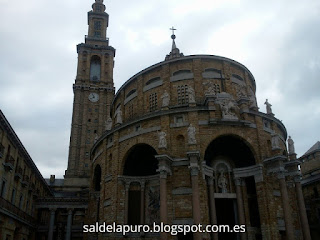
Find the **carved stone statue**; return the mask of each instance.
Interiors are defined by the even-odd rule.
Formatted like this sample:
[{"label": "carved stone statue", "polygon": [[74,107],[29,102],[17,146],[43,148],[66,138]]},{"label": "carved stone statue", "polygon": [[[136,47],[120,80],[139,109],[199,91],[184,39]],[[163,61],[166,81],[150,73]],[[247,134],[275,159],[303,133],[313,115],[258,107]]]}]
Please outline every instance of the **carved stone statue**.
[{"label": "carved stone statue", "polygon": [[162,131],[160,132],[158,132],[159,140],[159,144],[158,148],[167,148],[166,133]]},{"label": "carved stone statue", "polygon": [[121,106],[119,106],[116,111],[115,114],[116,124],[122,124],[122,115]]},{"label": "carved stone statue", "polygon": [[112,120],[110,116],[109,116],[107,120],[105,122],[105,130],[111,130],[112,128]]},{"label": "carved stone statue", "polygon": [[278,149],[280,148],[279,141],[279,135],[277,134],[273,134],[272,137],[271,141],[272,145],[272,149],[275,150],[273,149]]},{"label": "carved stone statue", "polygon": [[225,176],[224,170],[220,170],[220,174],[218,180],[218,186],[221,190],[221,193],[226,193],[228,192],[227,185],[228,184],[227,179]]},{"label": "carved stone statue", "polygon": [[221,108],[222,116],[223,119],[232,120],[237,120],[238,118],[235,113],[235,110],[238,108],[231,96],[231,95],[225,92],[224,92],[217,94],[217,96],[216,103],[219,104],[220,108]]},{"label": "carved stone statue", "polygon": [[272,106],[268,101],[268,100],[267,98],[265,103],[263,103],[267,106],[266,107],[267,114],[273,114],[272,111],[271,106]]},{"label": "carved stone statue", "polygon": [[188,143],[191,144],[196,144],[196,136],[195,138],[196,131],[195,127],[191,124],[190,124],[187,131],[188,133]]},{"label": "carved stone statue", "polygon": [[196,103],[195,98],[195,92],[193,88],[189,86],[188,86],[187,90],[189,101],[189,103]]},{"label": "carved stone statue", "polygon": [[290,135],[288,141],[288,146],[289,154],[295,154],[295,151],[294,142],[291,137]]},{"label": "carved stone statue", "polygon": [[96,143],[98,139],[99,138],[97,134],[95,134],[94,143]]},{"label": "carved stone statue", "polygon": [[170,97],[166,90],[165,91],[161,97],[162,99],[162,107],[168,107],[168,105],[169,107]]}]

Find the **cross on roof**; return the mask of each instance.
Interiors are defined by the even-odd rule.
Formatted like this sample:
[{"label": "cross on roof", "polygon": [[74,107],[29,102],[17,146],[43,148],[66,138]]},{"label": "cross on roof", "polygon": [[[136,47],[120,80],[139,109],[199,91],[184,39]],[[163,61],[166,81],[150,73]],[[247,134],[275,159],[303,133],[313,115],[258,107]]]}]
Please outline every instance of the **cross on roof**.
[{"label": "cross on roof", "polygon": [[173,26],[172,28],[169,29],[172,30],[172,35],[174,35],[174,31],[177,30],[177,28],[176,30]]}]

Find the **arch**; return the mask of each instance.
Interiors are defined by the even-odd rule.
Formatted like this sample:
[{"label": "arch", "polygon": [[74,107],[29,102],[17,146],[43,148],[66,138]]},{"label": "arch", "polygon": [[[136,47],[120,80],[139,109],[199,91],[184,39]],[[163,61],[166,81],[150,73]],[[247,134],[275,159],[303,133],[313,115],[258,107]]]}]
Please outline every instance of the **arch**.
[{"label": "arch", "polygon": [[252,148],[247,142],[246,140],[236,135],[230,135],[223,135],[218,137],[211,142],[206,149],[205,154],[205,160],[207,165],[211,167],[213,161],[220,157],[224,157],[230,160],[234,167],[238,168],[251,166],[256,164],[256,162]]},{"label": "arch", "polygon": [[123,175],[130,176],[142,176],[155,175],[158,167],[158,160],[154,156],[158,154],[154,148],[147,144],[138,144],[130,148],[124,159]]},{"label": "arch", "polygon": [[101,60],[99,56],[95,55],[91,57],[90,66],[90,80],[93,81],[100,81],[101,75]]},{"label": "arch", "polygon": [[101,168],[99,164],[97,165],[96,166],[94,170],[93,183],[94,192],[95,191],[100,191],[101,185]]}]

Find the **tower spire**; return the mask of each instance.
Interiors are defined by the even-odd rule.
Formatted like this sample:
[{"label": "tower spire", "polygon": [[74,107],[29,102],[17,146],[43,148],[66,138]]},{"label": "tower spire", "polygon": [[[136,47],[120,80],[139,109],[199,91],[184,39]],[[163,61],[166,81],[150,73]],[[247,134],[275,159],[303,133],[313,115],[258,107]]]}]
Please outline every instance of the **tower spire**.
[{"label": "tower spire", "polygon": [[175,39],[176,39],[176,35],[174,33],[175,30],[178,30],[173,27],[169,29],[172,31],[171,40],[172,38],[172,48],[170,53],[166,56],[165,60],[169,60],[175,58],[183,57],[184,56],[182,52],[181,54],[180,51],[176,46]]},{"label": "tower spire", "polygon": [[107,30],[109,18],[109,15],[105,12],[106,8],[107,7],[103,4],[103,0],[95,0],[95,1],[92,5],[92,10],[88,12],[88,23],[89,27],[88,30],[88,34],[86,37],[86,43],[91,43],[97,45],[108,45]]}]

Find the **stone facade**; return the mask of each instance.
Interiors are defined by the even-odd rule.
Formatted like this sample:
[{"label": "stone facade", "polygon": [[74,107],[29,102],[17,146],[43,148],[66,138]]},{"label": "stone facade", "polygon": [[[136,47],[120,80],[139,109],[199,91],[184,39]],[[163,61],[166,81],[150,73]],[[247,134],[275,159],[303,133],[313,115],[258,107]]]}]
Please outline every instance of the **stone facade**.
[{"label": "stone facade", "polygon": [[40,198],[52,196],[52,192],[46,183],[38,169],[21,142],[2,112],[0,110],[0,196],[0,239],[9,240],[18,239],[20,240],[35,239],[35,231],[37,227],[37,216],[38,212],[36,206],[36,201]]},{"label": "stone facade", "polygon": [[302,156],[298,159],[302,162],[301,167],[301,171],[303,176],[302,185],[303,189],[303,193],[305,200],[312,239],[320,239],[320,195],[319,197],[320,189],[320,142],[318,141]]}]

